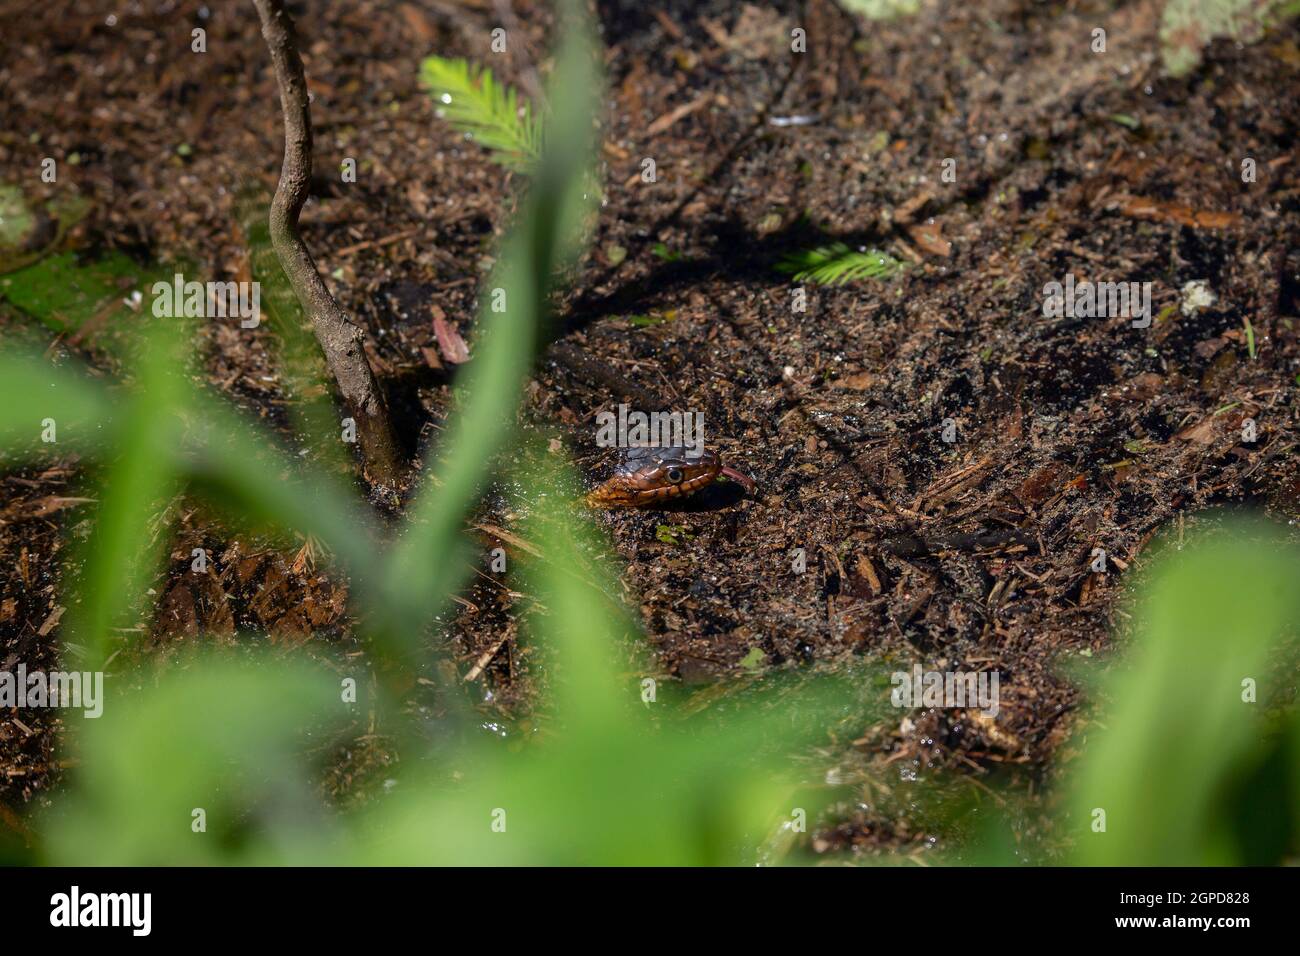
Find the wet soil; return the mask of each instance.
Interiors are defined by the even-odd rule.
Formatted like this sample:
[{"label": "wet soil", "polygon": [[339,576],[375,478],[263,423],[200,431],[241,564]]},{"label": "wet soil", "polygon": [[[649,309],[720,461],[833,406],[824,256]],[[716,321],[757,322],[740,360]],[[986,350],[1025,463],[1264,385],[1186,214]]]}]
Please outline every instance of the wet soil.
[{"label": "wet soil", "polygon": [[[1180,534],[1204,508],[1254,506],[1292,520],[1300,509],[1296,403],[1300,368],[1300,179],[1295,152],[1300,52],[1293,26],[1247,49],[1219,42],[1186,80],[1160,76],[1155,2],[926,4],[919,15],[883,25],[851,18],[831,4],[605,0],[599,7],[609,87],[602,153],[607,197],[591,252],[558,309],[563,336],[539,367],[522,414],[529,427],[559,440],[593,476],[609,465],[594,449],[595,414],[622,402],[703,413],[709,444],[759,483],[752,500],[720,489],[671,509],[598,516],[624,565],[624,585],[666,674],[706,686],[762,665],[791,666],[867,653],[941,669],[1001,671],[1000,715],[923,711],[864,731],[855,758],[883,786],[938,765],[976,781],[995,771],[1035,786],[1055,773],[1062,743],[1082,718],[1062,661],[1103,651],[1125,630],[1124,585],[1155,533]],[[348,2],[295,9],[314,106],[317,190],[303,217],[304,235],[342,306],[369,330],[369,350],[414,453],[436,435],[452,398],[430,319],[436,306],[473,346],[477,288],[520,183],[441,122],[417,82],[419,58],[432,52],[482,61],[528,93],[547,64],[549,10],[539,2]],[[71,241],[142,257],[186,259],[219,279],[249,272],[234,196],[251,182],[271,192],[279,169],[280,125],[270,68],[251,5],[7,3],[0,14],[0,169],[36,197],[74,188],[94,203]],[[303,646],[351,642],[346,587],[303,552],[240,541],[180,502],[177,535],[143,647],[261,631]],[[53,665],[66,547],[86,532],[87,471],[70,459],[0,476],[0,660]],[[483,579],[465,593],[448,635],[455,659],[507,720],[528,711],[531,684],[513,641],[517,610],[510,592]],[[0,718],[0,824],[12,827],[57,784],[63,754],[59,720]],[[214,325],[205,330],[207,376],[233,401],[284,429],[285,401],[267,333]],[[785,253],[833,241],[883,248],[910,266],[900,278],[831,288],[808,285],[802,312],[775,264]],[[1044,317],[1043,286],[1076,279],[1152,282],[1154,323],[1140,330],[1124,318]],[[923,853],[932,837],[883,798],[863,798],[814,839],[814,849],[892,847]],[[210,548],[217,572],[198,590],[184,578],[191,546]],[[37,182],[41,157],[75,155],[58,187]],[[340,186],[331,174],[346,156],[359,159],[359,183]],[[490,53],[490,30],[503,22],[513,38],[507,55]],[[345,796],[367,770],[343,765],[332,783]],[[1189,307],[1189,282],[1213,292],[1209,307]],[[1107,26],[1108,53],[1089,52],[1091,29]],[[506,529],[510,518],[490,503],[479,522]],[[190,53],[190,30],[206,28],[208,53]],[[793,27],[808,30],[807,54],[790,53]],[[1257,182],[1241,182],[1245,157],[1257,160]],[[5,335],[31,334],[6,313]],[[644,158],[655,160],[656,182],[641,179]]]}]

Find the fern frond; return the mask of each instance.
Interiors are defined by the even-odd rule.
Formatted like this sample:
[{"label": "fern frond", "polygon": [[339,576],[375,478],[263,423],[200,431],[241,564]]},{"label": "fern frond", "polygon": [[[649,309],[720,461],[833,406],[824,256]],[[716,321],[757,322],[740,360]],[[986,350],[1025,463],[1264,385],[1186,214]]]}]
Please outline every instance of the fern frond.
[{"label": "fern frond", "polygon": [[796,281],[806,281],[826,285],[839,285],[867,278],[891,278],[904,270],[905,264],[882,251],[874,249],[855,251],[842,242],[830,245],[796,252],[785,257],[777,266],[778,270],[792,275]]},{"label": "fern frond", "polygon": [[474,65],[465,60],[430,56],[423,60],[421,66],[421,81],[438,103],[439,115],[490,151],[494,160],[512,169],[526,172],[541,157],[541,121],[527,101],[520,99],[512,87],[498,83],[489,69]]}]

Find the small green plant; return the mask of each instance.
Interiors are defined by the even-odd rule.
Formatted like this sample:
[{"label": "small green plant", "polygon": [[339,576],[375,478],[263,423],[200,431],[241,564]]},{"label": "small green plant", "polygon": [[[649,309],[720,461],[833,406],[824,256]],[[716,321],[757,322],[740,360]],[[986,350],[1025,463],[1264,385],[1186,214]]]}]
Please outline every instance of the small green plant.
[{"label": "small green plant", "polygon": [[656,540],[669,545],[678,545],[683,540],[691,540],[696,536],[687,530],[686,526],[671,524],[658,524],[656,528]]},{"label": "small green plant", "polygon": [[657,257],[667,262],[677,262],[684,258],[682,253],[672,249],[665,243],[661,241],[656,243],[652,248],[652,253]]},{"label": "small green plant", "polygon": [[830,245],[796,252],[785,257],[776,267],[780,271],[789,274],[797,281],[807,281],[824,285],[841,285],[865,279],[889,279],[904,271],[905,265],[885,252],[875,249],[855,251],[841,241]]},{"label": "small green plant", "polygon": [[677,310],[671,309],[664,312],[657,312],[646,314],[635,314],[627,317],[628,322],[633,326],[639,328],[648,328],[674,321],[677,317]]},{"label": "small green plant", "polygon": [[497,82],[490,69],[474,65],[465,60],[429,56],[421,63],[421,81],[439,103],[439,113],[457,129],[487,148],[495,161],[513,170],[524,172],[533,169],[542,154],[542,124],[527,100],[521,99],[513,88]]}]

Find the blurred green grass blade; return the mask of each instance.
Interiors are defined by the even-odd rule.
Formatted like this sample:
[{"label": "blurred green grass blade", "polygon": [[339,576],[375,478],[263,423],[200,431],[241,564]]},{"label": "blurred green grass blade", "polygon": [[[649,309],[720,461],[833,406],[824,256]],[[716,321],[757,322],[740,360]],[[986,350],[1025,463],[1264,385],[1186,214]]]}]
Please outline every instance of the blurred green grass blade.
[{"label": "blurred green grass blade", "polygon": [[183,439],[171,451],[171,466],[187,481],[188,487],[218,507],[237,529],[258,531],[289,532],[316,536],[335,554],[347,572],[373,594],[378,585],[371,579],[379,567],[378,547],[379,531],[371,517],[358,506],[348,486],[323,470],[305,477],[299,464],[281,450],[274,438],[262,426],[225,407],[221,399],[203,393],[194,403],[195,410]]},{"label": "blurred green grass blade", "polygon": [[[1289,716],[1289,725],[1286,732],[1286,754],[1288,773],[1287,783],[1288,803],[1290,810],[1290,829],[1293,834],[1300,834],[1300,706],[1292,706]],[[1282,861],[1285,865],[1292,866],[1300,865],[1300,851],[1294,851]]]},{"label": "blurred green grass blade", "polygon": [[[557,512],[555,502],[565,501],[562,489],[572,484],[561,479],[559,469],[553,469],[523,476],[522,485],[530,490],[528,511],[532,516],[525,536],[539,546],[542,556],[524,564],[526,587],[546,610],[530,618],[530,632],[540,640],[544,662],[551,676],[551,691],[555,710],[570,720],[597,726],[618,719],[632,706],[641,707],[639,681],[651,670],[640,645],[634,641],[640,631],[625,609],[609,596],[618,593],[617,584],[594,557],[601,551],[590,526],[572,503]],[[543,468],[551,463],[539,456]]]},{"label": "blurred green grass blade", "polygon": [[[83,453],[108,446],[111,436],[111,412],[113,400],[107,388],[73,368],[56,366],[38,354],[13,351],[0,354],[0,463],[7,465],[41,460],[74,452]],[[47,418],[54,422],[54,443],[41,441]]]},{"label": "blurred green grass blade", "polygon": [[[515,754],[494,740],[461,753],[453,765],[457,783],[419,773],[402,779],[387,805],[367,808],[355,843],[363,854],[356,862],[374,865],[561,865],[652,866],[755,865],[772,833],[798,809],[816,811],[816,800],[797,799],[799,775],[791,755],[822,741],[847,701],[856,701],[848,680],[811,680],[780,688],[781,681],[699,727],[670,709],[671,694],[648,706],[641,705],[635,682],[619,680],[617,693],[627,693],[634,706],[616,708],[600,719],[592,707],[573,714],[558,709],[546,733]],[[493,831],[494,814],[504,814],[505,831]],[[797,708],[803,719],[792,723],[783,708]]]},{"label": "blurred green grass blade", "polygon": [[124,624],[127,612],[137,604],[157,566],[166,532],[155,525],[176,489],[177,483],[170,452],[179,443],[190,384],[184,376],[189,362],[187,324],[179,320],[163,319],[154,323],[142,342],[142,354],[133,385],[118,406],[121,410],[113,459],[102,483],[94,530],[82,551],[83,568],[76,588],[82,602],[73,609],[65,634],[65,641],[88,652],[87,666],[97,667],[112,653],[113,628]]},{"label": "blurred green grass blade", "polygon": [[[1182,553],[1166,551],[1155,571],[1129,658],[1108,684],[1105,730],[1088,733],[1086,754],[1075,776],[1070,822],[1076,842],[1075,861],[1091,865],[1226,865],[1241,862],[1222,801],[1225,785],[1257,765],[1262,755],[1264,727],[1260,704],[1243,702],[1243,680],[1254,679],[1265,696],[1270,657],[1284,637],[1293,637],[1300,614],[1300,554],[1271,527],[1243,522],[1222,535],[1192,543]],[[1105,832],[1093,832],[1094,810],[1105,811]]]},{"label": "blurred green grass blade", "polygon": [[[553,471],[526,475],[520,483],[531,491],[529,536],[543,556],[525,564],[526,586],[543,607],[526,622],[530,646],[540,648],[549,694],[545,708],[548,733],[520,754],[509,754],[495,741],[466,754],[455,767],[465,786],[450,792],[432,782],[404,783],[390,815],[370,820],[365,862],[524,865],[753,865],[770,833],[794,811],[792,754],[810,742],[822,742],[830,728],[849,720],[855,730],[872,710],[862,694],[871,685],[855,667],[834,675],[778,674],[744,699],[691,718],[667,680],[652,671],[632,620],[617,608],[610,608],[605,586],[612,583],[592,558],[598,548],[584,523],[543,508],[564,484]],[[493,813],[503,814],[504,832],[492,830]]]},{"label": "blurred green grass blade", "polygon": [[607,596],[613,580],[602,572],[597,545],[588,525],[552,505],[565,483],[561,472],[539,454],[542,470],[519,476],[529,500],[519,509],[533,516],[524,531],[541,555],[522,563],[526,589],[539,605],[525,622],[527,647],[542,651],[539,667],[548,694],[539,716],[543,732],[510,745],[491,737],[476,738],[437,773],[424,769],[402,779],[384,805],[366,808],[353,844],[361,855],[353,862],[388,865],[753,865],[772,832],[795,811],[792,754],[848,721],[855,731],[873,710],[864,697],[872,685],[852,666],[829,679],[797,673],[777,675],[743,699],[692,717],[683,699],[647,661],[636,625]]},{"label": "blurred green grass blade", "polygon": [[[134,384],[113,389],[71,369],[57,367],[36,354],[0,354],[0,463],[20,464],[75,452],[113,452],[80,587],[89,594],[80,611],[69,619],[79,643],[115,624],[148,573],[148,549],[141,553],[137,542],[156,538],[151,518],[182,480],[217,507],[241,530],[289,532],[316,535],[373,594],[379,585],[372,578],[380,565],[374,521],[358,507],[349,487],[324,472],[302,479],[300,464],[278,449],[275,439],[262,426],[229,409],[221,396],[193,396],[190,382],[170,371],[169,362],[185,365],[184,331],[166,329],[164,319],[141,350],[145,360]],[[44,443],[40,438],[46,418],[54,421],[56,442]]]},{"label": "blurred green grass blade", "polygon": [[[462,580],[461,551],[455,544],[466,516],[481,493],[497,456],[514,430],[516,412],[525,379],[541,342],[549,295],[556,275],[577,255],[589,198],[584,195],[593,161],[592,119],[600,102],[594,41],[578,5],[571,2],[552,84],[555,109],[549,120],[546,148],[516,222],[504,244],[497,265],[482,294],[481,337],[473,360],[464,371],[466,398],[451,425],[433,478],[427,478],[403,538],[396,544],[388,570],[393,606],[403,618],[398,629],[413,638]],[[504,312],[492,311],[500,289],[504,295]]]},{"label": "blurred green grass blade", "polygon": [[[342,703],[339,678],[311,665],[242,652],[238,661],[226,654],[196,654],[168,670],[165,679],[156,680],[148,673],[107,675],[103,715],[92,719],[74,718],[81,758],[71,785],[41,822],[44,863],[59,865],[194,865],[317,862],[315,848],[327,848],[333,823],[311,783],[303,753],[310,745],[317,753],[349,716],[350,705]],[[194,810],[205,812],[207,832],[194,832]]]}]

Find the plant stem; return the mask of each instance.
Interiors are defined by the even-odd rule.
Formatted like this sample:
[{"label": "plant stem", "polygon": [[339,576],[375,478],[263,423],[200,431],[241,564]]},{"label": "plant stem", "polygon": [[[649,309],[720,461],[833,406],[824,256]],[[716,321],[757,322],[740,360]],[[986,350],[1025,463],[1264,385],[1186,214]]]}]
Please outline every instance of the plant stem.
[{"label": "plant stem", "polygon": [[364,332],[345,315],[320,276],[298,229],[299,214],[307,198],[312,166],[312,139],[310,114],[304,70],[293,35],[293,24],[281,0],[253,0],[261,21],[263,35],[270,52],[278,85],[285,130],[285,148],[280,178],[270,210],[269,225],[272,245],[298,300],[309,317],[346,409],[356,423],[356,432],[367,477],[390,485],[395,483],[403,467],[388,410],[363,350]]}]

